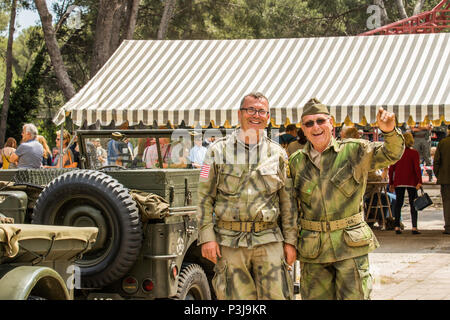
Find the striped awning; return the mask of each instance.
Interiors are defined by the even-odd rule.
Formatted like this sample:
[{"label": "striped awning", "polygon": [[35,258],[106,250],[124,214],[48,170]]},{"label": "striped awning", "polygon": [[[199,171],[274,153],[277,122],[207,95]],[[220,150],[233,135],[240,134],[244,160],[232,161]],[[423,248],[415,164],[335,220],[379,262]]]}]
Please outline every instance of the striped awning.
[{"label": "striped awning", "polygon": [[130,126],[142,121],[145,125],[170,123],[179,124],[183,119],[188,126],[228,123],[232,126],[238,124],[237,113],[242,97],[251,91],[260,91],[269,98],[272,121],[278,124],[299,122],[303,105],[313,96],[328,105],[336,122],[376,123],[376,112],[380,105],[396,113],[399,122],[431,120],[450,120],[450,33],[435,34],[421,34],[289,39],[225,40],[148,40],[124,41],[100,71],[68,102],[60,110],[54,120],[59,125],[68,114],[78,127],[85,122],[89,125],[98,121],[103,125],[109,125],[113,119],[117,126],[127,121]]}]

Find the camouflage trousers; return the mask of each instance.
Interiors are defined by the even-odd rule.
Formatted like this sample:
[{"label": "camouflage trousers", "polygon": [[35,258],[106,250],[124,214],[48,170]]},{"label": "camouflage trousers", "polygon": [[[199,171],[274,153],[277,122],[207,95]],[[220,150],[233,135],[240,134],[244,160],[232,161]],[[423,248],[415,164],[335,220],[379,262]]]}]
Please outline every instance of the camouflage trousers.
[{"label": "camouflage trousers", "polygon": [[312,263],[300,262],[301,271],[300,286],[301,300],[369,300],[372,287],[372,278],[369,272],[369,262],[368,255],[364,255],[359,257],[344,260],[332,263]]},{"label": "camouflage trousers", "polygon": [[218,261],[215,267],[215,275],[213,279],[213,285],[216,295],[219,300],[263,300],[267,299],[280,300],[293,299],[293,281],[288,271],[288,267],[285,261],[282,241],[260,245],[253,248],[232,248],[224,246],[220,248],[222,257]]}]

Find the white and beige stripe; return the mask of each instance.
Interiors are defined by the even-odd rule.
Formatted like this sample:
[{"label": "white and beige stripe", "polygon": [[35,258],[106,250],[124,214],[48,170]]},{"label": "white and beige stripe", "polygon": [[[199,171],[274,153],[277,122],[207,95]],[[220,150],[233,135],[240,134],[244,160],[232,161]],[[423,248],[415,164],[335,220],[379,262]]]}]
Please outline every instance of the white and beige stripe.
[{"label": "white and beige stripe", "polygon": [[227,120],[232,125],[238,124],[237,113],[242,96],[252,91],[260,91],[269,98],[272,117],[277,124],[286,123],[286,118],[295,123],[299,121],[303,105],[313,96],[328,105],[337,122],[343,122],[347,115],[352,122],[360,123],[364,116],[369,123],[376,122],[376,109],[381,106],[396,113],[400,122],[406,122],[410,116],[416,121],[421,121],[427,116],[431,121],[443,117],[450,121],[450,33],[422,34],[290,39],[222,40],[167,40],[125,41],[96,75],[68,102],[63,106],[54,120],[57,124],[61,123],[64,113],[70,113],[75,124],[79,126],[86,122],[89,126],[97,121],[106,126],[113,120],[119,125],[127,120],[130,126],[142,122],[150,126],[155,120],[159,124],[171,123],[179,124],[183,119],[186,125],[208,125],[211,120],[218,126]]}]

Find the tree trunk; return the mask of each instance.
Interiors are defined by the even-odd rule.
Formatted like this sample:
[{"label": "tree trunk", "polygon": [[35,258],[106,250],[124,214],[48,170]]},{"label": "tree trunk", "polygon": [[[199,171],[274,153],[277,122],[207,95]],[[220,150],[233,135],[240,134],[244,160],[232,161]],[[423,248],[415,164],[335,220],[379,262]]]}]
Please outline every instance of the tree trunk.
[{"label": "tree trunk", "polygon": [[96,25],[95,36],[90,72],[92,78],[108,59],[110,56],[110,46],[111,38],[113,27],[113,21],[115,12],[121,7],[121,1],[117,0],[100,0],[99,3],[98,13]]},{"label": "tree trunk", "polygon": [[48,10],[45,0],[35,0],[35,4],[39,14],[41,20],[46,46],[49,53],[52,64],[57,78],[58,84],[62,91],[67,101],[74,96],[76,92],[71,81],[69,77],[63,61],[57,41],[56,37],[56,33],[52,25],[52,17]]},{"label": "tree trunk", "polygon": [[399,14],[401,18],[401,19],[405,19],[409,17],[408,16],[405,9],[403,2],[403,0],[396,0],[396,2]]},{"label": "tree trunk", "polygon": [[164,8],[163,13],[158,31],[157,38],[158,40],[162,40],[166,37],[169,25],[169,23],[173,15],[174,10],[176,2],[176,0],[165,0],[164,3]]},{"label": "tree trunk", "polygon": [[128,0],[127,13],[127,19],[126,28],[124,34],[124,39],[128,39],[129,40],[133,39],[133,36],[136,24],[139,7],[140,0]]},{"label": "tree trunk", "polygon": [[414,8],[413,15],[417,15],[417,14],[421,13],[423,6],[425,2],[425,0],[417,0],[417,1]]},{"label": "tree trunk", "polygon": [[123,2],[120,7],[115,13],[113,18],[113,22],[112,26],[110,44],[109,51],[109,55],[110,57],[119,46],[122,41],[121,36],[121,31],[123,28],[124,23],[126,18],[125,18],[127,11],[127,3]]},{"label": "tree trunk", "polygon": [[380,7],[381,11],[381,21],[380,21],[382,26],[383,26],[389,23],[390,21],[388,17],[387,12],[385,7],[384,2],[383,0],[375,0],[374,3],[376,5]]},{"label": "tree trunk", "polygon": [[7,46],[6,59],[6,76],[4,93],[3,100],[3,107],[1,112],[0,131],[0,142],[2,149],[4,144],[9,106],[10,104],[10,97],[12,78],[12,62],[13,58],[12,56],[13,42],[15,26],[16,10],[17,0],[11,0],[11,8],[9,28],[9,33]]}]

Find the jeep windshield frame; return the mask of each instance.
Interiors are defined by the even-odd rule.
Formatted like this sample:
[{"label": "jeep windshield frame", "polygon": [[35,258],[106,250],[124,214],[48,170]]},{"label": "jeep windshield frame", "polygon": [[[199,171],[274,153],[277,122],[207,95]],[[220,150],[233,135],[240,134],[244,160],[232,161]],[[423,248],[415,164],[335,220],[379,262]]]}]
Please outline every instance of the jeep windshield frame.
[{"label": "jeep windshield frame", "polygon": [[[186,151],[191,147],[195,145],[195,138],[201,135],[203,146],[206,139],[220,138],[231,133],[235,129],[227,129],[220,128],[216,129],[125,129],[77,130],[78,145],[80,154],[81,167],[84,169],[97,169],[105,167],[118,167],[130,169],[157,168],[190,168],[191,163],[186,155]],[[119,143],[122,147],[122,158],[112,163],[113,158],[106,159],[106,162],[100,163],[96,154],[97,146],[96,147],[97,140],[104,151],[108,151],[108,144],[114,145]],[[152,159],[151,163],[143,161],[144,151],[154,145],[156,146],[152,148]],[[123,155],[128,153],[127,160]]]}]

